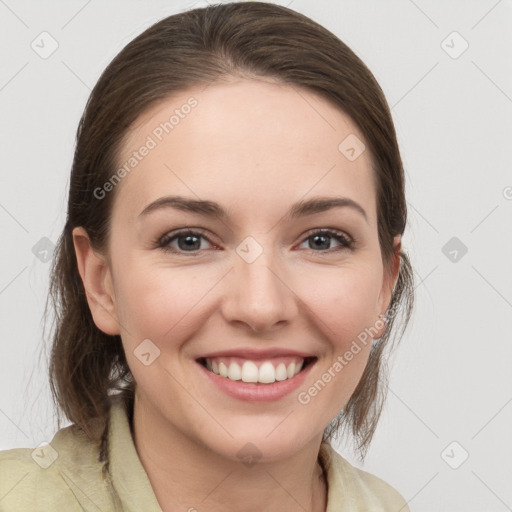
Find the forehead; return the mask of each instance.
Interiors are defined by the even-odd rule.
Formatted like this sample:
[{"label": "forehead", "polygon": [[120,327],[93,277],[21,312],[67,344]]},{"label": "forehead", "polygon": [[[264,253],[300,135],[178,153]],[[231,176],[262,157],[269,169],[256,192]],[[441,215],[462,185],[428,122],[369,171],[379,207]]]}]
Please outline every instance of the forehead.
[{"label": "forehead", "polygon": [[[128,132],[117,163],[128,171],[117,186],[114,210],[122,209],[123,216],[135,217],[148,202],[167,194],[179,194],[235,204],[239,207],[262,204],[262,200],[268,205],[294,202],[312,195],[339,194],[348,196],[364,204],[371,217],[374,207],[374,180],[369,149],[362,151],[364,139],[356,124],[336,106],[316,93],[301,87],[264,80],[237,79],[229,82],[215,83],[182,91],[153,106],[136,121]],[[350,145],[355,149],[357,158],[353,158],[354,152],[346,152]]]}]

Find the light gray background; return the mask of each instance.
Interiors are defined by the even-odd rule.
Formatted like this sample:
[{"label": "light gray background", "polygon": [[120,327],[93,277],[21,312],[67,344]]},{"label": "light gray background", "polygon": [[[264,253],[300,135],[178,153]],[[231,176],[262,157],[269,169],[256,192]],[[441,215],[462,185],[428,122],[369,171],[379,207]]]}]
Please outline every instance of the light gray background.
[{"label": "light gray background", "polygon": [[[411,0],[381,1],[288,1],[279,2],[307,15],[333,31],[365,61],[381,85],[392,109],[407,175],[409,225],[403,241],[415,267],[417,301],[415,314],[393,361],[388,402],[365,465],[360,464],[347,447],[339,450],[356,465],[383,478],[403,494],[412,511],[504,511],[512,508],[512,405],[510,324],[512,309],[512,156],[512,3],[506,0],[454,1]],[[55,431],[44,358],[40,359],[42,339],[41,317],[46,296],[49,266],[39,242],[44,236],[55,243],[64,223],[68,181],[77,124],[90,91],[104,68],[123,46],[151,24],[165,16],[206,2],[80,1],[0,1],[0,34],[2,73],[0,78],[1,160],[0,217],[2,235],[0,273],[0,337],[2,348],[0,362],[0,449],[35,446],[50,441]],[[45,31],[58,43],[57,51],[44,60],[31,47],[31,43],[42,45],[40,33]],[[455,236],[457,245],[442,249]],[[465,39],[470,46],[461,55]]]}]

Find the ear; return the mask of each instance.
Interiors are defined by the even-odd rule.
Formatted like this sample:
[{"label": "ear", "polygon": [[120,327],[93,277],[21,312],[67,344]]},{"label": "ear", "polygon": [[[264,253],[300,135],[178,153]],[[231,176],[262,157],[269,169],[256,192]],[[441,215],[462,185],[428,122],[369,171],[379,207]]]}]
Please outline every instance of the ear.
[{"label": "ear", "polygon": [[95,252],[92,247],[87,233],[83,227],[76,227],[72,232],[78,268],[85,290],[86,295],[90,310],[96,325],[100,330],[107,334],[112,335],[120,334],[119,325],[116,312],[115,301],[111,272],[107,261],[105,257]]},{"label": "ear", "polygon": [[386,325],[383,319],[388,309],[391,302],[394,287],[398,278],[400,267],[401,235],[396,235],[393,242],[394,252],[391,263],[390,262],[391,268],[385,269],[382,287],[379,296],[380,319],[376,321],[376,325],[381,326],[374,338],[380,338],[385,331]]}]

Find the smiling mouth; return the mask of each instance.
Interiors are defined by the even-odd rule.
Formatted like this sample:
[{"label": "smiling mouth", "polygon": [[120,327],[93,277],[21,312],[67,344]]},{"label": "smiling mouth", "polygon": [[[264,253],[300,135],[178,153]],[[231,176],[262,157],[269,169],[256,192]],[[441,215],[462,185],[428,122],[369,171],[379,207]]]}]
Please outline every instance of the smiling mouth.
[{"label": "smiling mouth", "polygon": [[305,358],[292,356],[261,360],[252,360],[233,357],[200,358],[196,361],[209,371],[220,377],[236,381],[241,381],[246,383],[263,384],[270,384],[291,379],[303,371],[318,359],[315,357],[307,357]]}]

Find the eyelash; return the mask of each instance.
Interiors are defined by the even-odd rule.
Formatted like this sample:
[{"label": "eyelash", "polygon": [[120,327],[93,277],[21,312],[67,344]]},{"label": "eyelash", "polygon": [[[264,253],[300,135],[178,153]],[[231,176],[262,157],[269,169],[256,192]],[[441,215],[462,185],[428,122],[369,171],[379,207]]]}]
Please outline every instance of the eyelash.
[{"label": "eyelash", "polygon": [[[200,250],[188,251],[184,251],[169,247],[169,244],[176,239],[183,237],[192,235],[193,236],[199,235],[198,238],[205,238],[210,244],[215,245],[201,230],[186,229],[181,231],[166,234],[160,238],[156,240],[156,246],[160,249],[165,252],[181,255],[199,256]],[[328,229],[324,228],[315,230],[303,239],[300,245],[305,241],[315,236],[322,235],[326,235],[338,241],[341,245],[340,247],[324,250],[317,251],[312,249],[307,249],[309,252],[317,254],[325,253],[329,254],[348,249],[349,250],[353,250],[357,240],[349,237],[342,232],[334,229]]]}]

